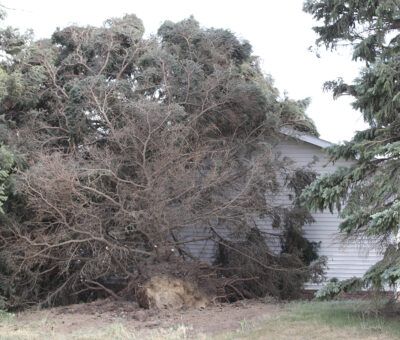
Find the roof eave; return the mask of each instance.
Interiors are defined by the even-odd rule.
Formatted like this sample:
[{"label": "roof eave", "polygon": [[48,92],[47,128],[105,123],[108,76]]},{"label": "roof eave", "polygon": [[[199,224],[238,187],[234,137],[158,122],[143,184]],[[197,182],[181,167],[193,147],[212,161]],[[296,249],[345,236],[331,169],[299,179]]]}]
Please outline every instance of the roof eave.
[{"label": "roof eave", "polygon": [[330,142],[311,135],[294,130],[286,128],[281,128],[280,132],[285,135],[305,142],[322,148],[326,148],[334,145],[334,144]]}]

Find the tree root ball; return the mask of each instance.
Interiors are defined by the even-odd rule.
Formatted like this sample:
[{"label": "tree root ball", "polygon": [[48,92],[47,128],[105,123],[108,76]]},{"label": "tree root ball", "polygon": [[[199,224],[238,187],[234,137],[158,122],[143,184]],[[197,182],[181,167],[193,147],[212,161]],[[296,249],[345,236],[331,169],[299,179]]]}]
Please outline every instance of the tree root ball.
[{"label": "tree root ball", "polygon": [[200,292],[196,285],[188,281],[180,279],[168,277],[153,277],[145,283],[137,293],[137,301],[140,306],[144,308],[173,309],[178,309],[184,307],[194,307],[199,308],[207,306],[210,302],[210,300]]}]

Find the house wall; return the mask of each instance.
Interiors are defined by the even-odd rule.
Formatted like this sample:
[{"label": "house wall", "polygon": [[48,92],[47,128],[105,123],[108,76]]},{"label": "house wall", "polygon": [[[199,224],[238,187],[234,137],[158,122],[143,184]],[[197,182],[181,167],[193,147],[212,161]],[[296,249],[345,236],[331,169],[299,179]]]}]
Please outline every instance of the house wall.
[{"label": "house wall", "polygon": [[[334,278],[341,280],[347,279],[354,276],[361,277],[369,267],[381,259],[382,255],[376,241],[372,239],[360,241],[360,240],[344,241],[344,235],[339,233],[338,227],[341,221],[336,212],[333,214],[328,210],[322,212],[312,213],[316,223],[304,226],[305,236],[311,241],[320,242],[319,255],[328,257],[327,263],[328,267],[326,273],[327,280]],[[338,167],[351,165],[346,160],[340,160],[334,164],[328,163],[328,158],[320,147],[289,137],[277,146],[276,151],[293,160],[293,168],[305,167],[316,159],[314,163],[310,168],[320,174],[332,172]],[[288,195],[291,193],[286,189],[281,192],[277,201],[284,204],[289,202]],[[271,225],[266,221],[260,221],[260,227],[265,230],[271,230]],[[305,288],[314,289],[320,288],[323,285],[307,284]]]},{"label": "house wall", "polygon": [[[382,258],[380,251],[373,240],[354,241],[345,241],[343,236],[339,232],[338,228],[340,221],[336,213],[332,214],[328,211],[313,213],[315,223],[304,226],[305,236],[311,241],[320,242],[319,255],[328,257],[326,275],[327,281],[333,278],[343,280],[355,276],[361,277],[370,266],[374,264]],[[321,147],[291,137],[287,137],[275,147],[274,151],[282,157],[286,157],[292,160],[291,169],[307,167],[318,173],[332,172],[339,166],[347,166],[351,163],[343,160],[339,161],[334,164],[328,164],[328,160]],[[216,244],[210,240],[206,241],[202,240],[197,242],[187,244],[186,248],[194,256],[204,261],[212,263],[216,252]],[[278,206],[290,205],[292,192],[284,187],[279,193],[265,198],[272,204]],[[187,239],[200,238],[209,235],[209,230],[196,226],[185,231]],[[272,228],[271,221],[267,219],[257,220],[257,225],[262,231],[276,233],[278,232]],[[275,243],[269,243],[270,249],[276,252],[280,252],[280,245],[275,237]],[[306,284],[305,289],[319,289],[323,284]],[[281,181],[285,182],[282,176]]]}]

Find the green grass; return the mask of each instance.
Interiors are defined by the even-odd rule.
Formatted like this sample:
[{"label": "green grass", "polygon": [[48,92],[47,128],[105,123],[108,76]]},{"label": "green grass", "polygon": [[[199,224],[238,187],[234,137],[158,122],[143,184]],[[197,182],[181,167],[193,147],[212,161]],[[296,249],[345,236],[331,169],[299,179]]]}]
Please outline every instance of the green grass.
[{"label": "green grass", "polygon": [[8,324],[12,323],[13,319],[14,321],[15,315],[13,314],[0,309],[0,325],[5,324],[5,325]]},{"label": "green grass", "polygon": [[291,321],[295,322],[298,320],[316,320],[329,326],[338,328],[349,327],[357,328],[369,332],[385,332],[396,336],[400,339],[400,315],[394,316],[385,316],[371,309],[371,303],[364,301],[331,301],[329,302],[310,302],[294,304],[290,309],[288,317]]},{"label": "green grass", "polygon": [[333,301],[329,302],[295,302],[288,305],[285,312],[273,315],[255,323],[244,330],[238,329],[235,333],[220,335],[219,340],[232,339],[286,339],[301,340],[316,339],[320,340],[327,339],[344,339],[348,340],[359,339],[400,339],[400,315],[385,316],[372,312],[370,302],[360,301]]}]

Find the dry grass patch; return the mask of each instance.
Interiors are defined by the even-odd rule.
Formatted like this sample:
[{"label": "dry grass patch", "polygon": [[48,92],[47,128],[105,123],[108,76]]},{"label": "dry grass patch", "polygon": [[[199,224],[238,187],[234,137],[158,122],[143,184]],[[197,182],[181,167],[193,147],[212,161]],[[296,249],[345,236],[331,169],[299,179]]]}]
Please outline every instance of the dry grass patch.
[{"label": "dry grass patch", "polygon": [[[105,339],[151,340],[206,339],[228,340],[233,339],[258,339],[325,340],[329,339],[340,340],[370,340],[375,339],[386,340],[399,339],[400,331],[400,320],[399,315],[386,316],[370,313],[368,302],[350,301],[322,302],[298,302],[285,305],[247,300],[240,305],[227,304],[220,307],[210,306],[203,310],[193,308],[171,311],[168,317],[160,311],[148,320],[143,322],[127,318],[114,319],[115,311],[107,312],[99,317],[97,313],[90,315],[86,313],[95,307],[103,309],[117,305],[108,304],[80,305],[73,307],[72,312],[62,314],[56,309],[28,313],[14,318],[11,314],[3,313],[0,325],[0,339],[14,340],[25,339],[42,339],[69,340],[88,339],[92,340]],[[81,323],[70,326],[79,319]]]}]

